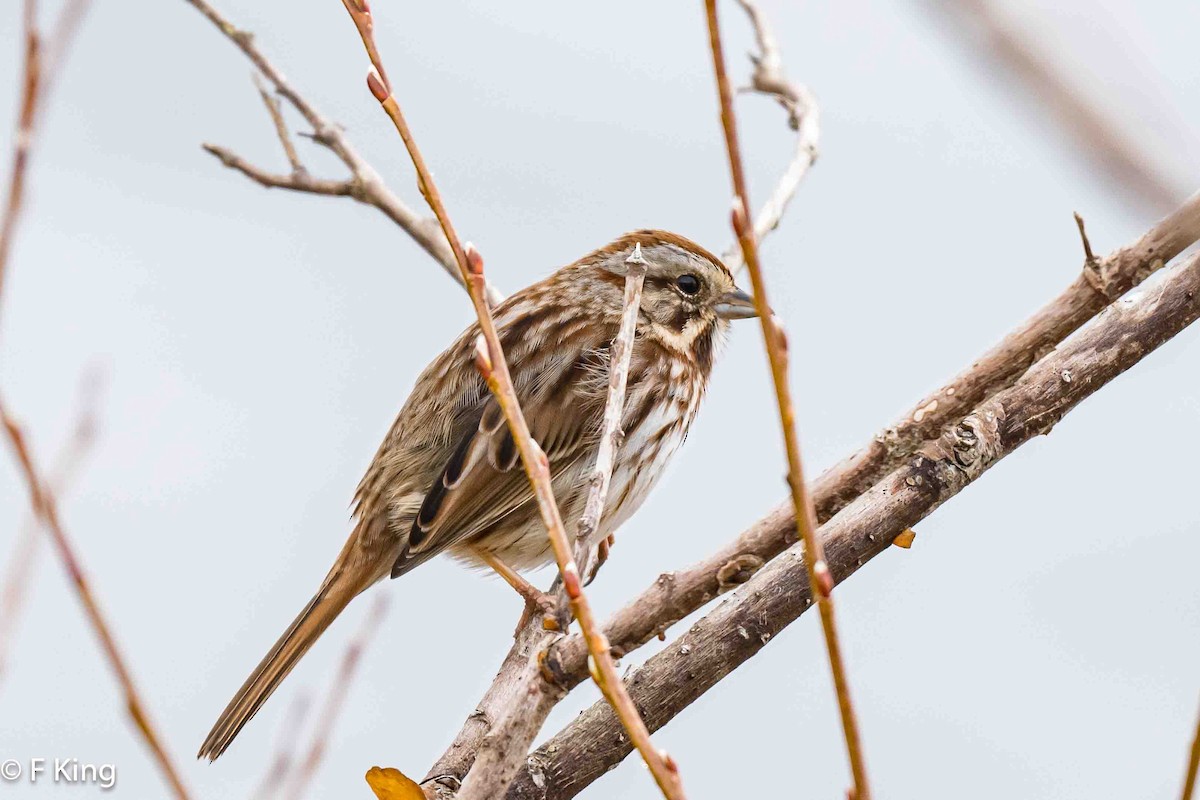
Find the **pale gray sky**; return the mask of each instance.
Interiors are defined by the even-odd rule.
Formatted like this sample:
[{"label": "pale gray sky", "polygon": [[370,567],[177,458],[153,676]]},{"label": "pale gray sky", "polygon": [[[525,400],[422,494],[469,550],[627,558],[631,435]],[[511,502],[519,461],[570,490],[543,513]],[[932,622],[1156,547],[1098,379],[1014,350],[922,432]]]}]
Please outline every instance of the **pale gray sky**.
[{"label": "pale gray sky", "polygon": [[[95,2],[45,121],[0,325],[0,381],[46,462],[69,424],[79,373],[98,360],[111,375],[101,438],[64,513],[153,712],[197,798],[246,798],[261,776],[294,693],[321,693],[369,603],[357,602],[215,766],[191,758],[224,703],[315,588],[348,532],[347,505],[355,485],[420,369],[470,320],[469,304],[439,269],[379,214],[349,201],[269,192],[222,168],[198,146],[212,140],[281,170],[285,164],[240,54],[184,2]],[[1173,797],[1200,694],[1200,524],[1193,453],[1200,448],[1200,330],[1188,330],[921,524],[915,548],[881,556],[839,591],[847,654],[877,795],[892,798],[1042,798]],[[1097,251],[1136,238],[1151,222],[1094,175],[1044,114],[916,1],[766,2],[791,76],[808,83],[822,105],[822,156],[764,254],[776,305],[791,326],[802,439],[813,474],[845,455],[1066,285],[1082,263],[1071,211],[1084,213]],[[378,37],[390,74],[460,230],[481,248],[496,284],[510,292],[633,227],[668,227],[718,250],[726,244],[729,191],[700,3],[539,3],[377,3]],[[375,763],[422,775],[471,710],[505,652],[520,603],[504,585],[438,560],[381,589],[393,597],[391,613],[369,649],[311,797],[368,796],[361,774]],[[627,526],[592,595],[604,613],[664,571],[695,560],[783,499],[783,459],[757,329],[736,328],[690,441],[656,494]],[[740,796],[750,781],[781,797],[840,797],[849,780],[818,626],[807,616],[655,737],[677,757],[692,798]],[[1194,57],[1200,5],[1164,2],[1020,3],[1011,10],[1189,188],[1200,182],[1200,74]],[[57,564],[45,558],[0,698],[0,758],[65,757],[118,765],[117,798],[163,797],[164,788],[122,712],[116,687]],[[402,147],[364,86],[367,59],[340,3],[220,3],[352,138],[401,194],[419,205]],[[792,146],[775,105],[753,97],[739,102],[752,189],[763,196]],[[654,786],[635,757],[593,786],[584,798],[655,798]],[[14,468],[0,468],[0,557],[6,558],[27,502]],[[0,16],[0,53],[12,77],[18,63],[18,8],[10,1]],[[744,75],[750,34],[732,3],[724,12],[735,73]],[[3,787],[6,797],[79,797],[92,791],[21,783]],[[583,686],[550,719],[555,730],[598,694]],[[339,165],[301,139],[311,170],[339,177]],[[0,110],[15,108],[14,79],[0,79]]]}]

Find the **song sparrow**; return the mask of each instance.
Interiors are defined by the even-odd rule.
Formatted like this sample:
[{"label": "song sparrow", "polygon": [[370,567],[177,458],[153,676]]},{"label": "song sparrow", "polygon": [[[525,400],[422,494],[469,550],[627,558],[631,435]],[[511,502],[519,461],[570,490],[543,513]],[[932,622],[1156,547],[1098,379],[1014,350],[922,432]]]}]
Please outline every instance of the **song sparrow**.
[{"label": "song sparrow", "polygon": [[[616,457],[610,492],[596,534],[597,542],[612,532],[639,507],[684,439],[705,391],[717,346],[729,320],[755,316],[754,305],[717,258],[687,239],[664,231],[648,230],[628,234],[508,298],[494,312],[516,391],[532,433],[550,459],[553,488],[569,533],[573,535],[585,503],[606,400],[609,351],[622,317],[625,263],[638,243],[648,263],[628,378],[627,399],[622,421],[625,437]],[[474,366],[472,355],[479,328],[474,324],[424,370],[355,492],[354,530],[316,594],[236,694],[203,744],[199,756],[216,759],[350,600],[385,576],[398,577],[443,551],[471,564],[490,566],[516,586],[523,582],[515,572],[553,561],[552,551],[504,416]]]}]

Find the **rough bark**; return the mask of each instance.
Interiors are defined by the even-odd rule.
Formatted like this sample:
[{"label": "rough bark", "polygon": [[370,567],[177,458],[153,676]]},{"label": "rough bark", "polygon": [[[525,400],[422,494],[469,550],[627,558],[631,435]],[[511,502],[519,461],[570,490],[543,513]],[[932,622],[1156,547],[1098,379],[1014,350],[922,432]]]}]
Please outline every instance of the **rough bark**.
[{"label": "rough bark", "polygon": [[[985,402],[848,506],[821,529],[827,560],[838,583],[887,548],[896,534],[921,520],[1026,441],[1046,433],[1072,408],[1200,317],[1200,255],[1194,255],[1167,274],[1157,286],[1111,305],[1089,326],[1031,368],[1018,382]],[[627,678],[631,694],[648,725],[656,730],[752,656],[813,603],[800,548],[794,545],[764,568],[666,650],[654,656]],[[510,787],[507,800],[566,800],[620,762],[630,749],[606,705],[596,704],[531,754],[527,766]]]},{"label": "rough bark", "polygon": [[[937,436],[943,428],[998,391],[1011,384],[1034,363],[1109,304],[1142,281],[1200,237],[1200,194],[1195,195],[1135,242],[1102,259],[1086,262],[1082,273],[1064,291],[950,381],[917,404],[854,455],[822,474],[812,486],[819,521],[826,521],[914,453],[922,443]],[[742,582],[795,541],[795,526],[789,505],[785,502],[714,554],[683,570],[667,573],[609,618],[605,631],[619,655],[633,651],[722,592]],[[564,686],[573,686],[587,676],[586,649],[574,635],[555,646],[550,662]]]}]

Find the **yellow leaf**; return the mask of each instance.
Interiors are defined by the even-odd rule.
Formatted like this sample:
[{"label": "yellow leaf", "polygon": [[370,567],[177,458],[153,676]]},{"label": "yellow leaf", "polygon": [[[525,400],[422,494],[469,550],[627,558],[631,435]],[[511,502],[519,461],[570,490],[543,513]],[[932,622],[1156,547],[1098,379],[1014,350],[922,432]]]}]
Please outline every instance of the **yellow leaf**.
[{"label": "yellow leaf", "polygon": [[397,769],[374,766],[364,775],[378,800],[425,800],[425,796],[420,786]]},{"label": "yellow leaf", "polygon": [[899,547],[906,549],[911,548],[916,536],[915,532],[911,529],[905,529],[893,540],[893,544]]}]

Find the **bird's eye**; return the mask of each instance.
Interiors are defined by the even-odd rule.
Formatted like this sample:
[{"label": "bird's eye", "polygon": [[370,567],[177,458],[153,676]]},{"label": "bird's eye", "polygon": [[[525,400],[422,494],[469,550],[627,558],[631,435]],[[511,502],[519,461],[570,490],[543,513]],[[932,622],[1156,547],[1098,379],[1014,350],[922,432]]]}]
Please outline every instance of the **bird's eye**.
[{"label": "bird's eye", "polygon": [[700,290],[701,286],[700,281],[696,275],[690,273],[679,276],[676,281],[676,285],[685,295],[692,296],[696,295]]}]

